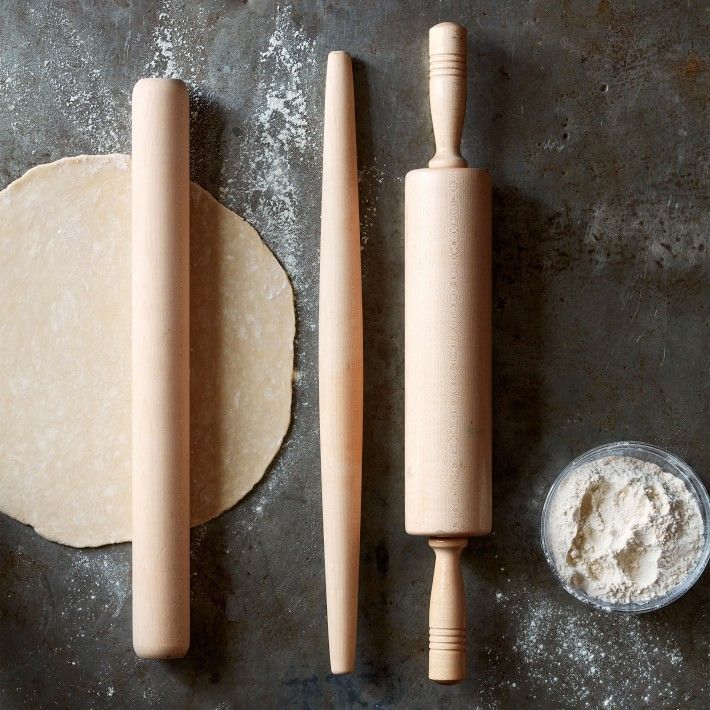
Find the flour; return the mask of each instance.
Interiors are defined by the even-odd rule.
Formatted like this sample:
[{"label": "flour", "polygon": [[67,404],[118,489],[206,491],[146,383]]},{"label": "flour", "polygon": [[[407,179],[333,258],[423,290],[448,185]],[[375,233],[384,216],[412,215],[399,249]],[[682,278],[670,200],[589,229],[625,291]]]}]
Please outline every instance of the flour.
[{"label": "flour", "polygon": [[319,195],[303,193],[302,165],[313,166],[313,146],[318,143],[321,128],[318,116],[317,73],[320,60],[313,41],[293,20],[293,8],[278,6],[272,33],[260,55],[256,71],[259,78],[255,92],[254,117],[246,127],[240,147],[241,161],[249,170],[250,181],[237,182],[232,174],[222,178],[223,191],[230,192],[235,186],[237,201],[246,220],[257,225],[266,242],[278,239],[277,255],[291,277],[300,299],[309,299],[308,309],[316,307],[317,291],[314,281],[318,274],[317,252],[310,247],[306,226],[318,211],[312,212],[312,205],[319,205]]},{"label": "flour", "polygon": [[664,595],[679,585],[689,574],[699,559],[704,543],[704,527],[697,501],[681,479],[664,471],[655,464],[630,457],[610,456],[582,465],[561,483],[550,508],[547,538],[557,570],[563,579],[591,596],[612,603],[643,603]]}]

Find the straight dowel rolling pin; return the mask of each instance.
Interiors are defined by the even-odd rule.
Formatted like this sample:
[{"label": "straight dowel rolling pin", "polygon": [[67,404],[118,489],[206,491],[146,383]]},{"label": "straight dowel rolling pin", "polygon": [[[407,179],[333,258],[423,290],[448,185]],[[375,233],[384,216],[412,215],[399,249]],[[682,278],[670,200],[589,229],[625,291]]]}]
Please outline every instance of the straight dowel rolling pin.
[{"label": "straight dowel rolling pin", "polygon": [[437,151],[427,168],[407,173],[405,185],[405,477],[406,531],[411,534],[428,536],[436,557],[429,613],[429,678],[442,683],[456,683],[466,675],[466,607],[460,557],[469,537],[491,532],[491,180],[488,172],[468,168],[459,151],[465,109],[467,44],[465,28],[452,23],[440,23],[429,32],[430,102]]},{"label": "straight dowel rolling pin", "polygon": [[133,643],[136,654],[145,658],[172,658],[185,656],[189,645],[189,525],[190,521],[189,434],[189,102],[185,84],[175,79],[142,79],[134,87],[132,111],[132,539]]},{"label": "straight dowel rolling pin", "polygon": [[331,52],[328,58],[325,99],[322,190],[319,314],[319,395],[324,552],[330,661],[332,673],[345,673],[354,671],[355,657],[359,572],[363,407],[363,334],[361,288],[359,215],[353,80],[351,58],[346,52]]}]

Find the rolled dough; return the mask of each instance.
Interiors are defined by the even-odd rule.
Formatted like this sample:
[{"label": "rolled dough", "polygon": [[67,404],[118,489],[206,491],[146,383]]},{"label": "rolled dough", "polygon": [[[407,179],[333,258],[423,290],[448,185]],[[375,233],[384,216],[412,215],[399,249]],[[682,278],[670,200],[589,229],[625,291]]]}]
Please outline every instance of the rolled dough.
[{"label": "rolled dough", "polygon": [[[78,156],[35,167],[0,193],[0,511],[36,528],[47,539],[74,546],[96,546],[130,539],[130,327],[130,164],[128,155]],[[284,271],[253,228],[195,184],[191,185],[191,516],[193,526],[214,517],[236,503],[259,481],[281,444],[290,423],[295,318],[292,288]]]}]

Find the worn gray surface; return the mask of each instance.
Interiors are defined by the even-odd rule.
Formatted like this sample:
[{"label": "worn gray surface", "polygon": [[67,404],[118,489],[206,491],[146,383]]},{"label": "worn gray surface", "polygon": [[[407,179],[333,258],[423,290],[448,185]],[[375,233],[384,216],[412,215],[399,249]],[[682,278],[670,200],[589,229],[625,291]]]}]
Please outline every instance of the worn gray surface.
[{"label": "worn gray surface", "polygon": [[[193,94],[193,177],[254,224],[289,271],[297,293],[298,330],[294,420],[287,442],[261,484],[236,508],[193,532],[193,643],[187,659],[167,663],[138,660],[131,651],[129,546],[80,551],[50,543],[8,518],[0,517],[0,708],[139,708],[324,707],[706,707],[710,693],[710,574],[667,610],[639,617],[610,616],[584,607],[560,589],[544,563],[538,542],[540,510],[546,490],[559,470],[575,455],[600,443],[632,437],[665,447],[687,460],[710,483],[708,435],[708,20],[706,3],[410,2],[187,2],[5,2],[0,3],[0,184],[5,185],[35,164],[82,152],[129,151],[129,91],[139,76],[169,72],[189,80]],[[495,329],[495,412],[494,535],[472,542],[464,557],[469,616],[470,678],[460,686],[444,689],[426,681],[427,604],[433,557],[425,540],[406,536],[403,529],[403,174],[425,164],[433,150],[425,78],[427,27],[444,18],[464,22],[470,33],[470,95],[464,150],[472,165],[490,167],[494,179]],[[347,49],[355,58],[362,204],[366,366],[366,413],[361,586],[357,673],[337,679],[328,673],[322,566],[315,365],[320,141],[325,55],[330,48]]]}]

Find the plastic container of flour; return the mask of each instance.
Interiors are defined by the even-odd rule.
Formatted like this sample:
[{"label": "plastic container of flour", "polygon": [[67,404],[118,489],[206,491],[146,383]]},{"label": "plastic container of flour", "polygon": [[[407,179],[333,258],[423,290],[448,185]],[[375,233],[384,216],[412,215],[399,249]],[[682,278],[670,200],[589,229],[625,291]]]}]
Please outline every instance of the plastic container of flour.
[{"label": "plastic container of flour", "polygon": [[[706,490],[699,478],[688,465],[673,455],[653,446],[638,442],[618,442],[597,447],[576,458],[561,472],[551,487],[544,504],[542,514],[541,537],[543,552],[553,572],[567,592],[581,601],[607,611],[638,613],[657,610],[673,602],[689,590],[701,575],[710,558],[710,499]],[[684,578],[675,586],[662,595],[637,603],[623,603],[611,601],[591,595],[561,575],[556,563],[551,536],[551,509],[562,484],[589,463],[609,457],[628,457],[656,465],[663,471],[676,477],[682,481],[697,504],[702,520],[702,546],[697,560]]]}]

